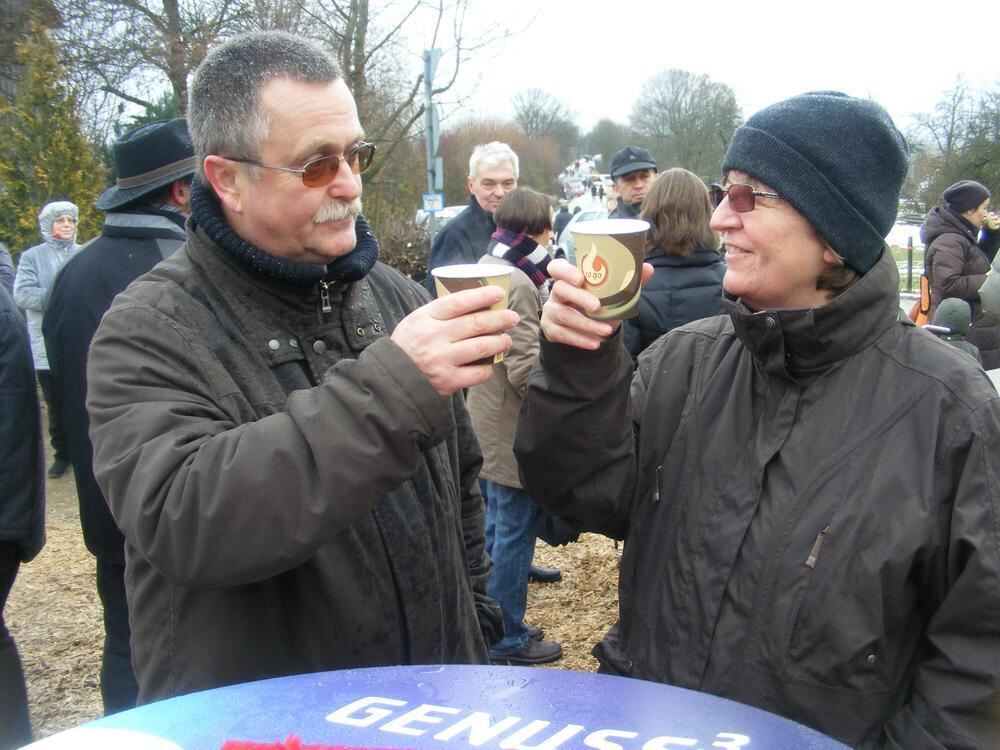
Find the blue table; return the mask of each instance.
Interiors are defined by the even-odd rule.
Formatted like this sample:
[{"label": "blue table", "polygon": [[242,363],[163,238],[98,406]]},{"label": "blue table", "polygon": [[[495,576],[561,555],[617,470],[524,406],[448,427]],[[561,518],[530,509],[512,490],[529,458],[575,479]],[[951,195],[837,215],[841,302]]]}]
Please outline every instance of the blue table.
[{"label": "blue table", "polygon": [[420,666],[344,670],[272,679],[211,690],[162,701],[98,720],[30,745],[31,750],[98,750],[220,750],[226,740],[277,744],[294,735],[305,745],[442,750],[446,748],[522,748],[534,750],[593,748],[600,750],[749,750],[825,750],[846,747],[812,730],[767,712],[710,695],[644,681],[555,669],[475,666]]}]

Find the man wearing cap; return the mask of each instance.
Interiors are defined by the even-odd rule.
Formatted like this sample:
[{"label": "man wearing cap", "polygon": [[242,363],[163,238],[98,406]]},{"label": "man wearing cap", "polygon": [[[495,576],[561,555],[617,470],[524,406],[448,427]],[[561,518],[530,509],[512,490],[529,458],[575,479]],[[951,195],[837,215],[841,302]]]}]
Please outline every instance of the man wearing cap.
[{"label": "man wearing cap", "polygon": [[972,307],[973,323],[968,332],[968,342],[979,348],[985,369],[1000,368],[1000,321],[984,312],[980,292],[990,270],[990,264],[1000,246],[1000,229],[986,224],[991,194],[985,186],[973,180],[961,180],[943,191],[943,202],[929,211],[921,228],[920,236],[925,248],[924,262],[925,272],[930,279],[932,311],[946,298],[964,299]]},{"label": "man wearing cap", "polygon": [[610,173],[618,196],[616,205],[609,218],[636,218],[640,212],[641,204],[657,172],[657,165],[652,155],[647,149],[636,146],[627,146],[613,154]]},{"label": "man wearing cap", "polygon": [[96,207],[107,212],[101,235],[88,244],[63,267],[52,288],[44,325],[46,346],[56,374],[55,385],[65,418],[68,448],[76,482],[84,540],[89,551],[96,557],[97,589],[103,606],[105,633],[100,682],[105,714],[110,714],[136,705],[137,685],[131,662],[130,633],[125,587],[124,540],[93,474],[93,450],[88,433],[86,365],[89,347],[101,319],[118,293],[181,246],[185,238],[184,223],[189,211],[190,184],[195,167],[194,154],[185,119],[176,119],[143,125],[123,135],[113,146],[117,182],[99,197]]},{"label": "man wearing cap", "polygon": [[514,442],[524,487],[544,507],[585,530],[627,540],[620,568],[619,620],[595,649],[602,671],[705,691],[783,715],[859,748],[1000,748],[1000,533],[995,449],[1000,442],[1000,396],[972,358],[919,329],[899,313],[899,272],[884,237],[893,226],[909,156],[905,140],[879,104],[834,92],[811,92],[766,107],[736,129],[723,162],[711,225],[721,236],[727,260],[723,300],[727,313],[673,329],[643,352],[634,374],[618,323],[586,318],[600,306],[576,268],[556,260],[547,267],[555,281],[541,318],[540,367],[530,377]]}]

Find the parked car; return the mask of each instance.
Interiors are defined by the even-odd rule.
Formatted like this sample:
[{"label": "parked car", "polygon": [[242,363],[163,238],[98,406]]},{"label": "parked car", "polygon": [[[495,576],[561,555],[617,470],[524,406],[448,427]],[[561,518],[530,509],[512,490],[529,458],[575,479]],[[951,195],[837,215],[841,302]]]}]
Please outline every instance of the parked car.
[{"label": "parked car", "polygon": [[[435,213],[435,227],[437,231],[446,223],[462,212],[467,207],[467,203],[462,205],[445,206]],[[429,220],[430,213],[418,208],[415,217],[415,223],[420,226],[427,228]]]},{"label": "parked car", "polygon": [[582,210],[573,215],[561,233],[557,241],[557,251],[561,249],[568,262],[572,264],[576,264],[574,240],[570,230],[577,222],[604,219],[608,217],[608,211],[603,209],[589,209]]}]

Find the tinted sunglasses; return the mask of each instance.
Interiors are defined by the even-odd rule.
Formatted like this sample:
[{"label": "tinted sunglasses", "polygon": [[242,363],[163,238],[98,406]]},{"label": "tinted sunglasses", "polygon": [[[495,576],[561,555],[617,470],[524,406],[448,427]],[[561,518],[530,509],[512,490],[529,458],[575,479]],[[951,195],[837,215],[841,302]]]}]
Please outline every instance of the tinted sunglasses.
[{"label": "tinted sunglasses", "polygon": [[377,148],[373,143],[361,142],[355,146],[343,157],[328,155],[311,160],[300,168],[293,168],[259,162],[255,160],[227,157],[228,160],[264,168],[299,174],[304,185],[308,187],[324,187],[333,181],[339,169],[341,160],[346,161],[354,175],[359,175],[365,172],[370,166]]},{"label": "tinted sunglasses", "polygon": [[754,210],[756,197],[780,199],[778,194],[754,190],[752,185],[736,183],[723,188],[720,184],[712,184],[709,188],[709,195],[714,207],[718,207],[728,195],[730,207],[736,212],[745,213]]}]

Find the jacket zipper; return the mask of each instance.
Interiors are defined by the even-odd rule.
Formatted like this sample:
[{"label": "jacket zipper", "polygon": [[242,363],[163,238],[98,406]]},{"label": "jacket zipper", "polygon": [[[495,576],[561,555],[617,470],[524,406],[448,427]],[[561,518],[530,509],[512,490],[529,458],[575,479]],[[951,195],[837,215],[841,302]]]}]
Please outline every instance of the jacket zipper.
[{"label": "jacket zipper", "polygon": [[816,538],[808,556],[805,562],[806,566],[812,569],[815,567],[819,553],[830,527],[828,526],[821,531],[820,531]]},{"label": "jacket zipper", "polygon": [[320,287],[320,291],[321,309],[323,313],[328,313],[332,312],[332,307],[330,303],[329,284],[324,281],[320,281],[319,285]]}]

